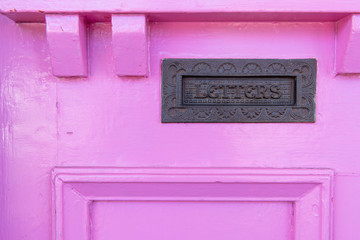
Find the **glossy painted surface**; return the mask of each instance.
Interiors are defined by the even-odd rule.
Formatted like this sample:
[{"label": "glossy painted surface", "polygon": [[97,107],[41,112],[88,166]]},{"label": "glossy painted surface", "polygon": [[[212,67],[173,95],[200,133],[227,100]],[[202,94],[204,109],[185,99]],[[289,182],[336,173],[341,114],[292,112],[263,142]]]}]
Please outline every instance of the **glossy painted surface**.
[{"label": "glossy painted surface", "polygon": [[[360,144],[360,111],[358,105],[360,78],[357,74],[335,76],[335,54],[337,35],[336,22],[149,22],[149,77],[120,77],[116,76],[112,39],[112,27],[110,23],[89,23],[88,28],[88,58],[89,70],[87,78],[57,78],[52,74],[51,57],[47,41],[45,23],[23,23],[17,24],[0,15],[0,45],[1,111],[2,136],[1,140],[0,239],[12,240],[29,239],[52,239],[51,170],[55,167],[162,167],[166,169],[174,167],[278,168],[329,168],[335,170],[334,209],[334,240],[360,239],[360,229],[357,224],[360,213],[359,201],[360,167],[358,148]],[[160,64],[162,58],[316,58],[318,63],[316,123],[304,124],[160,124]],[[103,203],[95,204],[96,239],[106,239],[103,233],[113,231],[112,239],[119,233],[115,225],[104,225],[99,220],[121,221],[116,213],[126,208],[129,214],[132,210],[117,202],[107,205]],[[287,240],[286,220],[289,213],[288,204],[242,205],[249,215],[254,217],[250,207],[266,211],[277,208],[284,228],[274,228],[274,233],[280,233]],[[356,12],[357,3],[349,1],[343,4],[298,4],[299,10],[304,10]],[[30,1],[36,5],[59,11],[63,2],[52,5],[39,1]],[[228,11],[214,1],[206,10],[217,8]],[[283,12],[292,11],[290,5],[279,3]],[[89,8],[105,10],[94,2],[90,2]],[[153,10],[149,5],[138,3],[137,8]],[[273,12],[276,8],[264,3],[263,8]],[[255,4],[250,2],[246,10],[255,11]],[[77,204],[77,196],[70,195],[68,200]],[[24,10],[32,9],[28,3],[21,3]],[[190,4],[177,9],[196,9]],[[206,214],[221,214],[212,208]],[[309,214],[318,211],[315,207],[307,210]],[[234,216],[235,221],[242,221],[239,216]],[[186,205],[183,214],[189,214]],[[155,205],[147,211],[156,211]],[[273,221],[270,215],[266,215],[268,221]],[[65,6],[69,9],[75,2]],[[233,207],[224,207],[226,212]],[[174,20],[184,19],[182,15]],[[203,212],[206,206],[198,210]],[[123,8],[132,2],[128,1]]]},{"label": "glossy painted surface", "polygon": [[184,239],[220,239],[225,237],[229,239],[249,238],[254,240],[269,239],[321,240],[332,239],[332,184],[333,172],[328,170],[272,169],[232,169],[165,168],[56,168],[53,172],[53,205],[54,239],[74,239],[78,240],[95,239],[116,239],[121,236],[127,239]]},{"label": "glossy painted surface", "polygon": [[13,12],[20,12],[27,11],[31,12],[46,11],[64,12],[91,11],[130,12],[207,12],[279,12],[327,12],[331,13],[335,12],[360,12],[360,3],[356,0],[336,1],[338,0],[313,0],[291,1],[282,1],[258,0],[254,1],[220,0],[204,1],[200,0],[196,1],[188,0],[180,1],[170,0],[159,0],[152,2],[145,0],[132,1],[126,0],[110,0],[105,4],[96,0],[90,0],[85,2],[81,1],[36,0],[32,0],[25,3],[20,0],[3,0],[0,6],[2,11]]},{"label": "glossy painted surface", "polygon": [[113,14],[111,23],[112,25],[112,41],[115,69],[116,74],[120,76],[147,76],[148,72],[148,50],[147,17],[144,15],[121,15]]},{"label": "glossy painted surface", "polygon": [[[263,239],[264,234],[270,237],[266,239],[283,240],[288,240],[291,236],[291,221],[292,207],[290,202],[263,203],[249,202],[233,203],[235,202],[219,203],[175,202],[148,202],[145,204],[142,202],[114,202],[109,204],[102,202],[97,202],[93,205],[94,227],[94,239],[109,240],[114,240],[125,233],[128,239],[140,240],[144,238],[144,233],[150,239],[172,239],[176,240],[189,239],[211,239],[214,235],[223,237],[230,240],[245,238],[256,239]],[[277,222],[276,227],[271,223],[275,221]],[[106,221],[106,219],[114,219],[114,221]],[[256,231],[255,228],[262,229],[262,231]],[[260,210],[263,214],[257,214]],[[143,218],[144,214],[149,217]]]},{"label": "glossy painted surface", "polygon": [[337,71],[339,73],[360,73],[360,63],[356,60],[358,55],[360,54],[360,14],[354,14],[343,19],[338,23],[337,30],[337,53],[336,57]]},{"label": "glossy painted surface", "polygon": [[75,77],[87,76],[87,43],[86,24],[83,18],[78,15],[67,15],[47,14],[46,17],[46,27],[48,45],[51,55],[52,71],[55,76],[64,77],[76,76]]}]

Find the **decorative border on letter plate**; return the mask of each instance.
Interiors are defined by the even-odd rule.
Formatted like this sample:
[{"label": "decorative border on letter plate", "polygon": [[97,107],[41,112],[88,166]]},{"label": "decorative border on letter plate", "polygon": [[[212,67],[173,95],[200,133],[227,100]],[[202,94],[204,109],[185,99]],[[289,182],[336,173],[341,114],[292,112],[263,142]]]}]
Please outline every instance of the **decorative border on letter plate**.
[{"label": "decorative border on letter plate", "polygon": [[[206,201],[254,201],[269,202],[288,201],[293,203],[293,240],[332,240],[332,221],[333,171],[325,169],[250,169],[222,168],[107,168],[55,168],[52,173],[53,205],[53,240],[91,240],[91,218],[90,213],[91,205],[94,201],[149,200],[174,201],[197,201],[201,202]],[[138,184],[165,184],[177,183],[188,184],[193,188],[197,186],[202,187],[207,186],[209,190],[206,195],[187,194],[177,190],[173,195],[164,194],[152,195],[137,194],[131,195],[118,190],[127,183]],[[257,191],[242,189],[243,184],[252,184]],[[228,191],[219,191],[222,186],[235,188],[230,196]],[[142,191],[140,186],[136,191]]]},{"label": "decorative border on letter plate", "polygon": [[[162,123],[188,123],[247,122],[251,123],[262,122],[270,122],[274,123],[281,122],[315,122],[315,103],[317,64],[316,59],[163,59],[162,64]],[[209,104],[208,106],[198,105],[187,105],[181,104],[182,86],[182,80],[183,76],[222,77],[260,77],[284,77],[288,76],[295,77],[296,81],[295,85],[296,99],[295,104],[274,106],[275,105],[248,105],[244,104],[238,105],[233,105],[224,103],[223,105]]]}]

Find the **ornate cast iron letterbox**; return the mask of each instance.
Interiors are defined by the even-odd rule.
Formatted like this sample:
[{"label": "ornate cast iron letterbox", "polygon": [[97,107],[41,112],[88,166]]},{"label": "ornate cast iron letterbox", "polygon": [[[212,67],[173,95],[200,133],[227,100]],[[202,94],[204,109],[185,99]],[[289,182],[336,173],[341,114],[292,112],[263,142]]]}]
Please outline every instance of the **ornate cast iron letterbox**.
[{"label": "ornate cast iron letterbox", "polygon": [[317,64],[315,59],[293,59],[289,60],[277,59],[164,59],[162,63],[162,123],[209,122],[315,122],[315,106],[316,70]]}]

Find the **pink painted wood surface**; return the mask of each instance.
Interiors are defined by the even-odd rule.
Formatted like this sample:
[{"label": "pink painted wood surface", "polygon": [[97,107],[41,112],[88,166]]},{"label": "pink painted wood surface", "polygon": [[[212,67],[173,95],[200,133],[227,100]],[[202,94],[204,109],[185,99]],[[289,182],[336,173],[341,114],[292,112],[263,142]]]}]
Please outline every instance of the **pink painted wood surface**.
[{"label": "pink painted wood surface", "polygon": [[[91,208],[93,219],[93,238],[100,240],[116,240],[120,236],[124,236],[128,239],[140,240],[144,239],[144,235],[149,239],[171,239],[178,240],[187,239],[191,240],[200,239],[212,239],[225,238],[231,240],[247,238],[254,239],[262,239],[265,234],[269,240],[286,240],[291,239],[291,224],[292,204],[289,202],[269,202],[265,204],[256,202],[191,202],[187,201],[183,202],[161,202],[157,201],[143,202],[96,202],[92,204]],[[275,220],[277,225],[272,224]]]},{"label": "pink painted wood surface", "polygon": [[95,0],[87,1],[85,5],[80,1],[36,0],[29,1],[24,4],[22,0],[4,0],[0,2],[0,11],[16,21],[21,22],[27,22],[31,21],[40,22],[44,22],[44,13],[64,13],[71,14],[79,12],[90,21],[111,21],[111,14],[115,13],[120,14],[145,14],[153,21],[335,21],[339,20],[347,15],[360,12],[360,3],[356,0],[338,1],[340,0],[322,0],[282,1],[265,0],[247,1],[230,0],[194,1],[190,0],[178,1],[170,1],[164,0],[152,1],[142,0],[138,1],[120,0],[111,0],[106,2],[106,4]]},{"label": "pink painted wood surface", "polygon": [[347,17],[339,21],[337,25],[337,34],[336,57],[336,63],[337,73],[343,74],[354,73],[360,73],[360,63],[358,60],[360,53],[360,14],[355,14]]},{"label": "pink painted wood surface", "polygon": [[[1,1],[1,9],[22,21],[35,20],[42,23],[16,23],[0,15],[0,61],[1,107],[0,216],[0,239],[13,240],[52,239],[52,227],[51,180],[50,171],[55,167],[70,168],[74,176],[78,170],[72,167],[86,168],[88,173],[96,173],[98,167],[107,167],[109,172],[118,167],[163,167],[167,173],[185,167],[213,168],[221,176],[222,166],[228,171],[234,168],[283,168],[300,169],[329,168],[334,170],[334,230],[331,237],[336,240],[360,239],[360,229],[357,224],[360,213],[360,166],[358,150],[360,143],[360,115],[358,101],[360,83],[358,74],[336,75],[336,21],[358,11],[358,1],[325,1],[297,2],[290,6],[288,2],[228,2],[229,6],[220,1],[166,3],[162,1],[163,6],[148,2],[128,1],[122,5],[112,1],[106,4],[90,1],[79,6],[79,2]],[[160,124],[160,62],[165,57],[182,58],[316,58],[318,63],[316,124]],[[41,11],[46,8],[55,12],[68,9],[72,14],[88,15],[88,63],[90,67],[87,78],[67,77],[59,79],[53,76],[44,15]],[[149,34],[149,78],[116,77],[112,38],[111,14],[145,8],[150,13]],[[88,189],[97,189],[95,197],[118,197],[116,190],[118,185],[93,185],[66,183],[64,197],[68,203],[65,208],[76,208],[84,214],[72,217],[78,222],[63,227],[70,229],[76,226],[79,232],[72,232],[71,238],[81,238],[90,233],[89,223],[80,219],[91,219],[88,202],[82,197]],[[118,202],[106,204],[100,201],[93,205],[94,236],[98,238],[115,237],[119,234],[115,221],[125,221],[115,213],[125,209],[129,214],[135,205],[122,205]],[[289,206],[286,202],[257,204],[236,204],[251,216],[256,209],[266,211],[265,221],[278,222],[270,215],[276,211],[280,215],[274,215],[282,225],[274,228],[274,233],[284,236],[289,233],[285,220],[289,218]],[[304,185],[308,198],[296,210],[305,213],[302,218],[324,216],[318,205],[309,207],[309,202],[320,198],[319,186]],[[225,212],[201,207],[203,214],[224,214],[236,207],[222,205]],[[260,183],[251,197],[267,192]],[[186,215],[198,205],[182,205]],[[298,194],[298,188],[284,188],[286,194]],[[270,22],[274,20],[305,20],[311,22]],[[299,237],[310,238],[318,236],[299,231]],[[154,212],[158,206],[137,205]],[[252,21],[265,20],[269,22],[232,22],[233,20]],[[73,187],[83,192],[74,196]],[[238,215],[232,215],[232,219],[243,221]],[[152,11],[156,8],[165,10],[158,13]],[[187,17],[188,22],[176,22]],[[102,221],[116,220],[106,225]],[[228,22],[210,22],[214,19]],[[93,9],[99,12],[90,14]],[[261,9],[266,13],[256,12]]]},{"label": "pink painted wood surface", "polygon": [[87,42],[86,25],[83,18],[78,15],[71,15],[49,14],[46,17],[46,25],[47,39],[51,55],[52,71],[55,76],[66,77],[87,76]]},{"label": "pink painted wood surface", "polygon": [[[283,12],[233,12],[216,12],[215,15],[213,11],[207,12],[176,12],[178,11],[170,12],[136,12],[136,14],[144,14],[150,22],[212,22],[216,21],[225,22],[260,22],[279,21],[284,22],[288,21],[295,22],[315,22],[338,21],[352,14],[354,12],[339,11],[341,12],[291,12],[290,10]],[[12,12],[3,12],[3,14],[16,22],[22,23],[23,22],[45,22],[45,12]],[[135,14],[131,11],[127,12],[115,11],[113,12],[82,12],[81,15],[85,17],[88,22],[111,22],[111,14]],[[63,13],[61,12],[48,12],[51,13]]]},{"label": "pink painted wood surface", "polygon": [[[72,15],[64,15],[65,10],[59,11],[55,14],[51,11],[46,15],[59,16],[57,20],[53,21],[54,29],[48,24],[48,40],[53,57],[53,73],[57,76],[87,76],[86,28],[83,18],[90,22],[112,22],[114,58],[115,62],[115,73],[121,76],[148,76],[148,51],[147,20],[154,22],[173,22],[240,21],[300,21],[304,22],[319,21],[337,21],[336,50],[336,72],[340,74],[346,74],[359,73],[359,66],[353,63],[359,51],[359,31],[358,14],[344,10],[325,12],[314,12],[310,9],[294,12],[287,10],[272,13],[271,9],[264,11],[254,12],[244,9],[240,12],[232,11],[215,11],[216,15],[211,9],[195,9],[191,11],[181,11],[161,5],[165,9],[161,11],[143,10],[136,10],[136,6],[129,6],[128,11],[116,12],[98,11],[94,13],[85,9],[79,10],[82,15],[73,15],[78,17],[69,22]],[[17,22],[42,22],[46,19],[43,10],[36,11],[14,10],[2,10],[3,14]],[[58,30],[60,25],[68,25],[67,29],[73,31],[63,33],[61,38],[57,38]],[[73,58],[69,59],[68,51],[75,51]],[[79,32],[75,29],[80,18]],[[58,44],[64,41],[70,42],[72,44]],[[74,34],[78,40],[73,43]],[[138,14],[125,14],[136,12]],[[323,2],[320,7],[325,7]]]},{"label": "pink painted wood surface", "polygon": [[148,47],[147,24],[146,15],[118,15],[114,14],[112,17],[112,38],[113,52],[115,67],[115,73],[120,76],[147,76],[148,72]]},{"label": "pink painted wood surface", "polygon": [[229,239],[250,238],[254,240],[266,239],[287,240],[324,240],[331,239],[332,232],[331,225],[332,206],[331,205],[333,172],[328,170],[252,169],[163,169],[139,168],[115,169],[60,168],[53,170],[53,196],[54,236],[56,240],[116,239],[120,236],[130,239],[138,240],[146,238],[153,239],[197,239],[201,238],[212,239],[225,238]]},{"label": "pink painted wood surface", "polygon": [[89,0],[85,2],[82,1],[36,0],[29,1],[25,3],[21,0],[1,0],[0,9],[5,12],[25,12],[23,11],[34,12],[42,11],[49,12],[53,11],[70,12],[74,12],[97,11],[131,13],[152,12],[211,12],[215,13],[220,12],[293,12],[312,12],[316,13],[327,12],[360,12],[360,5],[359,1],[355,0],[337,1],[339,0],[313,0],[291,1],[256,0],[257,1],[217,0],[206,1],[204,0],[197,1],[189,0],[178,1],[160,0],[155,1],[141,0],[136,1],[122,0],[110,0],[105,3],[94,0]]}]

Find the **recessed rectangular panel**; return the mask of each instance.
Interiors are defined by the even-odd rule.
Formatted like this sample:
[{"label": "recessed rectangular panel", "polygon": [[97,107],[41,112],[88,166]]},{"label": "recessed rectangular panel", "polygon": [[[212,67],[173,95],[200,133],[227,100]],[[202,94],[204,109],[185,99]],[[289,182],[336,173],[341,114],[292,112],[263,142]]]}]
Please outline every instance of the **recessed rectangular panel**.
[{"label": "recessed rectangular panel", "polygon": [[102,201],[95,201],[91,207],[91,231],[93,240],[116,240],[120,239],[131,240],[197,240],[201,239],[212,240],[218,240],[222,239],[231,240],[247,239],[256,240],[288,240],[292,239],[293,204],[289,202],[220,202],[216,201],[212,202],[194,201],[114,201],[110,202]]},{"label": "recessed rectangular panel", "polygon": [[120,239],[133,240],[153,239],[162,240],[204,239],[213,240],[223,239],[282,240],[329,240],[332,235],[331,225],[332,203],[332,185],[333,171],[324,169],[249,169],[227,168],[56,168],[53,172],[53,211],[54,240],[116,240]]},{"label": "recessed rectangular panel", "polygon": [[316,72],[317,64],[315,59],[207,59],[164,59],[162,65],[162,122],[167,123],[175,122],[184,123],[193,123],[202,122],[206,123],[229,122],[315,122],[315,102]]}]

